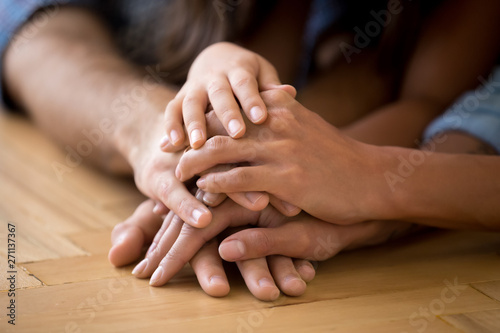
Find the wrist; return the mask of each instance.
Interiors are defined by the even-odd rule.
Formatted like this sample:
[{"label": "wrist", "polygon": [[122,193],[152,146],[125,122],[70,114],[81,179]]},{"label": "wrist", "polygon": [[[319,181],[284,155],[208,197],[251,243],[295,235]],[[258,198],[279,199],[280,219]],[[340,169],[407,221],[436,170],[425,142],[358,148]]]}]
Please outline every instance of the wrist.
[{"label": "wrist", "polygon": [[[159,142],[163,135],[164,111],[167,104],[175,95],[173,91],[163,86],[157,85],[153,87],[145,85],[138,85],[127,93],[120,94],[112,103],[111,107],[113,112],[116,116],[117,127],[113,134],[113,142],[117,150],[135,171],[140,160],[140,156],[149,152],[155,148],[159,148]],[[143,92],[134,94],[134,90]]]},{"label": "wrist", "polygon": [[405,182],[406,171],[403,157],[408,149],[396,147],[382,146],[364,145],[368,153],[366,154],[367,158],[368,171],[366,173],[366,181],[363,217],[363,221],[382,220],[397,220],[403,216],[404,206],[404,187],[400,184]]}]

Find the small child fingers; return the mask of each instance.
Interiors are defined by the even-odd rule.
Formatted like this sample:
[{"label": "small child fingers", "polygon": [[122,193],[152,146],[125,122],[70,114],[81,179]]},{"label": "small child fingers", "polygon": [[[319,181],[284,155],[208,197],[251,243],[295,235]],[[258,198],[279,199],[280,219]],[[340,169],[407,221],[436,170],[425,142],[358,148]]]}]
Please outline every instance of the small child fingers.
[{"label": "small child fingers", "polygon": [[282,84],[277,71],[273,65],[266,60],[261,58],[257,79],[259,87],[263,90],[267,90],[272,89]]},{"label": "small child fingers", "polygon": [[230,136],[234,138],[238,138],[244,135],[245,131],[245,126],[239,105],[236,101],[230,84],[226,78],[215,80],[209,83],[207,87],[208,95],[211,103],[217,116]]},{"label": "small child fingers", "polygon": [[184,132],[182,124],[182,110],[183,98],[176,97],[168,103],[165,112],[165,127],[166,135],[161,139],[160,146],[163,150],[169,146],[181,146],[184,141]]},{"label": "small child fingers", "polygon": [[260,65],[260,69],[258,77],[258,84],[261,91],[269,90],[274,89],[279,89],[283,90],[289,94],[294,98],[296,97],[297,93],[296,89],[292,86],[287,84],[282,84],[278,76],[276,69],[265,59],[261,59]]},{"label": "small child fingers", "polygon": [[206,140],[206,129],[205,112],[208,104],[207,97],[202,90],[198,90],[191,93],[188,93],[184,99],[182,105],[183,113],[182,111],[185,126],[189,137],[191,147],[195,149],[201,147]]},{"label": "small child fingers", "polygon": [[256,77],[247,71],[242,69],[240,70],[235,70],[229,74],[228,78],[234,93],[240,103],[243,110],[252,123],[258,124],[263,123],[267,117],[267,110],[259,92],[259,86]]}]

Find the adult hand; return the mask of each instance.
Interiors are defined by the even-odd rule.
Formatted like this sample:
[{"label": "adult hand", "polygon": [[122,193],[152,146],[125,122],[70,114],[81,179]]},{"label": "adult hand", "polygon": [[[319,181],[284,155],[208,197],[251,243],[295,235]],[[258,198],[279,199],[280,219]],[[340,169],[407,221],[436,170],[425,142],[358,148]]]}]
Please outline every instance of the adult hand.
[{"label": "adult hand", "polygon": [[321,220],[339,224],[350,224],[370,220],[384,220],[384,214],[379,212],[384,196],[392,195],[383,177],[384,169],[379,162],[384,156],[384,150],[379,148],[361,143],[342,135],[339,131],[316,114],[306,109],[288,94],[280,90],[272,90],[261,93],[268,109],[268,119],[258,127],[248,123],[245,136],[237,140],[224,136],[215,136],[208,140],[204,146],[196,150],[190,150],[183,155],[176,170],[176,176],[183,181],[190,179],[215,165],[231,163],[246,163],[242,165],[225,172],[209,173],[201,177],[197,182],[198,188],[213,193],[225,193],[255,191],[263,191],[302,209]]},{"label": "adult hand", "polygon": [[[314,269],[308,261],[302,260],[293,260],[280,256],[272,256],[268,258],[261,258],[237,262],[238,267],[250,291],[258,298],[262,300],[275,300],[279,295],[279,291],[276,286],[289,295],[301,295],[305,290],[305,283],[313,279],[315,273]],[[112,234],[112,247],[109,252],[109,261],[116,266],[121,266],[129,264],[137,260],[141,255],[143,248],[155,239],[148,252],[147,257],[156,258],[158,253],[154,250],[163,247],[159,243],[169,226],[181,222],[173,213],[169,213],[161,229],[157,230],[162,224],[162,218],[156,214],[152,213],[152,209],[155,204],[152,200],[147,200],[136,209],[132,217],[114,227]],[[209,295],[217,297],[226,295],[230,289],[220,256],[217,252],[218,242],[214,239],[204,244],[189,261],[203,290]],[[134,270],[136,275],[140,275]]]},{"label": "adult hand", "polygon": [[151,243],[162,224],[163,218],[152,211],[155,204],[154,200],[148,199],[139,205],[133,214],[123,222],[116,225],[113,229],[111,236],[112,246],[108,255],[109,260],[113,265],[118,267],[130,264],[137,260],[141,256],[143,247]]},{"label": "adult hand", "polygon": [[326,260],[341,251],[379,244],[395,238],[403,236],[419,228],[410,223],[391,221],[369,221],[351,225],[343,226],[322,222],[313,217],[304,214],[288,222],[273,228],[258,228],[246,229],[233,234],[222,241],[219,247],[219,253],[224,260],[232,262],[273,255],[280,255],[316,261]]},{"label": "adult hand", "polygon": [[[149,199],[137,207],[136,211],[125,221],[115,226],[111,234],[112,246],[108,255],[109,261],[115,266],[119,267],[132,263],[141,257],[143,248],[151,243],[153,239],[158,232],[163,220],[159,215],[152,213],[155,202]],[[229,286],[222,266],[220,257],[217,252],[217,248],[216,244],[206,244],[193,258],[191,263],[199,282],[203,289],[208,295],[215,296],[225,296],[229,291]]]},{"label": "adult hand", "polygon": [[[133,273],[138,277],[144,278],[151,277],[150,285],[161,286],[171,279],[186,263],[190,261],[203,246],[230,226],[245,226],[249,223],[256,223],[261,213],[248,210],[230,200],[226,200],[220,206],[213,209],[214,218],[211,224],[205,228],[201,229],[194,228],[182,222],[180,218],[170,211],[161,229],[156,236],[144,260],[136,266]],[[265,258],[258,258],[251,264],[244,262],[237,263],[248,287],[254,295],[260,299],[267,300],[274,299],[277,294],[276,283],[284,293],[291,295],[299,295],[305,291],[305,282],[311,279],[314,275],[307,267],[308,263],[301,261],[294,264],[301,267],[296,269],[290,258],[273,257],[268,259],[268,264]],[[271,206],[264,211],[273,212],[277,216],[283,216],[274,209],[270,210]],[[267,218],[271,218],[270,214],[266,214]]]},{"label": "adult hand", "polygon": [[[210,207],[214,207],[220,204],[228,196],[234,201],[246,208],[252,210],[262,210],[270,203],[283,214],[287,216],[294,216],[300,213],[301,209],[287,202],[277,198],[264,192],[252,191],[239,192],[221,193],[211,193],[207,191],[203,191],[203,194],[198,199]],[[226,131],[219,120],[216,113],[212,110],[205,115],[209,137],[220,135],[227,135]],[[220,172],[227,171],[235,167],[235,165],[229,164],[221,165],[217,165],[201,173],[202,174],[214,172]],[[286,89],[280,89],[290,94]],[[164,209],[163,212],[167,213]]]},{"label": "adult hand", "polygon": [[[151,277],[150,285],[160,286],[169,281],[208,242],[213,246],[212,239],[228,227],[252,224],[260,227],[247,229],[235,233],[222,242],[218,251],[225,260],[237,262],[240,269],[249,258],[259,260],[267,256],[272,274],[280,289],[288,294],[297,295],[303,292],[305,284],[299,280],[307,281],[313,277],[314,271],[307,267],[304,261],[300,262],[300,268],[293,267],[290,261],[283,258],[290,257],[308,260],[326,260],[342,250],[381,243],[397,234],[401,235],[410,230],[412,224],[396,222],[368,222],[347,226],[340,226],[318,220],[304,213],[296,217],[285,217],[270,206],[260,213],[249,211],[228,200],[219,207],[214,209],[214,220],[209,226],[203,229],[194,228],[184,223],[172,213],[167,216],[161,229],[155,238],[144,260],[134,269],[134,275],[144,278]],[[263,260],[254,262],[254,268],[242,273],[249,288],[256,297],[263,299],[274,294],[273,284],[264,289],[253,276],[264,277],[266,282],[272,281]],[[279,260],[280,264],[272,260]],[[281,267],[276,270],[275,265]]]},{"label": "adult hand", "polygon": [[180,216],[185,222],[197,227],[204,227],[210,223],[212,216],[210,210],[190,193],[185,184],[177,179],[173,173],[180,159],[182,153],[163,153],[154,143],[158,142],[143,139],[144,144],[137,147],[133,157],[134,161],[133,167],[135,182],[140,191],[151,199],[162,204]]}]

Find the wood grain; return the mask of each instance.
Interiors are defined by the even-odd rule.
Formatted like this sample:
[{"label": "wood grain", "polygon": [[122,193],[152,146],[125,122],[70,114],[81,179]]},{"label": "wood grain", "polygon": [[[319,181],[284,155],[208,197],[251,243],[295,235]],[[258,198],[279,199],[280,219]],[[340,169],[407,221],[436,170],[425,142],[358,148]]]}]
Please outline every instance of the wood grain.
[{"label": "wood grain", "polygon": [[116,269],[107,260],[112,226],[127,218],[144,198],[134,187],[130,180],[113,178],[83,164],[73,168],[60,182],[52,166],[53,162],[66,163],[64,149],[54,144],[23,117],[0,112],[0,265],[2,279],[0,283],[0,306],[5,307],[9,299],[6,291],[10,286],[4,276],[7,271],[6,251],[7,223],[16,224],[16,281],[17,322],[15,327],[8,325],[4,310],[0,312],[0,332],[288,332],[380,332],[415,333],[500,332],[500,235],[496,233],[429,230],[388,244],[340,254],[325,262],[319,263],[316,276],[302,297],[281,297],[273,302],[260,302],[253,297],[236,273],[230,274],[231,292],[226,298],[211,298],[202,291],[191,268],[187,265],[169,284],[159,288],[150,287],[147,280],[136,279],[130,275],[132,266]]}]

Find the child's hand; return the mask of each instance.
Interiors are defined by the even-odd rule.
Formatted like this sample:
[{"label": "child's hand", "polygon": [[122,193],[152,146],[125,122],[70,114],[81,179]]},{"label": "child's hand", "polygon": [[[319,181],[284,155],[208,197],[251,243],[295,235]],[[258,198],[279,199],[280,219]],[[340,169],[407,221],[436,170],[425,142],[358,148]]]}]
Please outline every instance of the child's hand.
[{"label": "child's hand", "polygon": [[165,128],[167,134],[161,142],[161,146],[164,151],[174,151],[182,149],[185,138],[184,131],[182,124],[184,122],[191,147],[196,149],[202,146],[207,139],[205,115],[208,105],[212,106],[225,129],[232,138],[239,138],[245,134],[245,125],[240,110],[241,108],[252,123],[259,124],[265,121],[267,117],[267,109],[259,93],[261,91],[279,88],[284,89],[295,97],[295,89],[290,86],[281,84],[275,69],[267,60],[252,52],[231,43],[221,42],[206,48],[196,59],[190,69],[187,81],[174,99],[168,104],[165,114],[166,123]]}]

